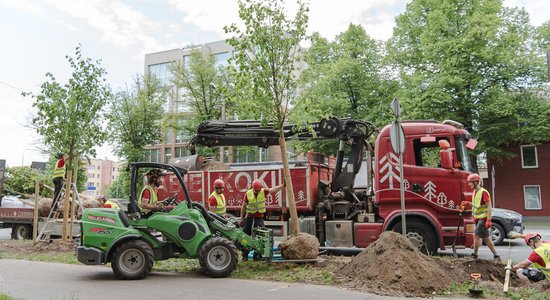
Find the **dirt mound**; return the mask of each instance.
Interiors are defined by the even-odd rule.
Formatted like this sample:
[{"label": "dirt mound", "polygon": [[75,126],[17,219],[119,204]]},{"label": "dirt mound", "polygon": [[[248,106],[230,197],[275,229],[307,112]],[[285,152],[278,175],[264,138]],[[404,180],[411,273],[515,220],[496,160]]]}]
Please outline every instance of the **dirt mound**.
[{"label": "dirt mound", "polygon": [[63,252],[70,251],[74,250],[75,244],[71,242],[68,242],[60,240],[52,240],[48,241],[42,241],[34,243],[32,247],[32,252]]},{"label": "dirt mound", "polygon": [[283,257],[288,260],[299,259],[314,259],[318,257],[319,251],[319,247],[320,245],[318,240],[315,236],[305,233],[298,233],[297,235],[293,236],[279,244],[279,248]]},{"label": "dirt mound", "polygon": [[438,290],[444,290],[452,282],[460,281],[464,276],[460,270],[441,266],[434,259],[423,254],[416,249],[408,239],[397,233],[391,232],[383,232],[379,239],[368,247],[336,274],[348,279],[353,287],[385,295],[422,296],[429,295]]},{"label": "dirt mound", "polygon": [[38,242],[34,243],[30,240],[5,240],[0,242],[0,259],[2,252],[27,254],[48,253],[54,255],[58,253],[73,252],[75,244],[72,242],[65,242],[61,240],[55,240]]}]

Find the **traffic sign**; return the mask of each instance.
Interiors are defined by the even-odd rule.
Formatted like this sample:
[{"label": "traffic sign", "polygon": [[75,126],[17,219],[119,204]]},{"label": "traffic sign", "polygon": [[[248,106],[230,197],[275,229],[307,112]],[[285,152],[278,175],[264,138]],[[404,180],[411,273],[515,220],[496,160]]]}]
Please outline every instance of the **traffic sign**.
[{"label": "traffic sign", "polygon": [[401,112],[400,103],[398,99],[396,98],[395,97],[391,103],[391,107],[397,119],[401,117]]},{"label": "traffic sign", "polygon": [[391,124],[390,131],[390,138],[392,147],[395,153],[399,154],[403,154],[405,149],[405,141],[403,128],[399,122],[395,121]]}]

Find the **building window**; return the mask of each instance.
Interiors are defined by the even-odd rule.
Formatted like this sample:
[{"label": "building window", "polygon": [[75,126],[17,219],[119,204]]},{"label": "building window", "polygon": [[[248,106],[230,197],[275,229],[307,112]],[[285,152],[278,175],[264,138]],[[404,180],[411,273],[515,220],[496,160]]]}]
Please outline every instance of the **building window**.
[{"label": "building window", "polygon": [[169,148],[165,148],[165,161],[167,164],[172,157],[171,150],[170,148]]},{"label": "building window", "polygon": [[167,63],[163,63],[159,64],[151,65],[148,66],[149,75],[157,78],[163,86],[170,85],[172,84],[173,75],[170,69],[171,62]]},{"label": "building window", "polygon": [[539,185],[526,185],[523,187],[524,191],[524,197],[525,209],[528,210],[541,210],[542,208],[541,202],[540,187]]},{"label": "building window", "polygon": [[536,145],[523,145],[522,144],[521,149],[522,168],[537,168],[538,166],[537,150]]},{"label": "building window", "polygon": [[187,148],[183,147],[176,147],[175,150],[175,157],[184,157],[189,155],[189,150]]},{"label": "building window", "polygon": [[149,150],[149,154],[148,161],[151,162],[160,162],[160,149],[151,149]]},{"label": "building window", "polygon": [[222,52],[224,53],[220,53],[214,54],[215,61],[214,66],[217,70],[220,67],[226,66],[228,65],[228,61],[230,57],[230,53],[228,52]]}]

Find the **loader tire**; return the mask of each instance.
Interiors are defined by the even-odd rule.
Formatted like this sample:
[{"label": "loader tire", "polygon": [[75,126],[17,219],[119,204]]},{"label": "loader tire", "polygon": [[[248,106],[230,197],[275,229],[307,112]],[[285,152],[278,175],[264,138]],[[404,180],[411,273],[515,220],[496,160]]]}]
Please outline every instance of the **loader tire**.
[{"label": "loader tire", "polygon": [[[434,230],[429,225],[424,222],[416,220],[406,221],[407,233],[407,237],[418,250],[425,254],[431,255],[437,253],[438,248],[438,244]],[[393,227],[393,231],[400,233],[402,232],[402,226],[400,221]]]},{"label": "loader tire", "polygon": [[111,263],[113,271],[117,278],[121,279],[130,280],[142,279],[148,275],[152,269],[154,261],[154,254],[152,248],[145,241],[139,240],[130,240],[119,245],[114,251]]},{"label": "loader tire", "polygon": [[203,272],[212,277],[216,278],[229,276],[235,269],[237,264],[237,250],[235,244],[226,238],[220,237],[215,237],[206,241],[201,248],[199,254],[199,263]]},{"label": "loader tire", "polygon": [[12,229],[11,236],[12,239],[19,240],[30,239],[32,236],[32,230],[30,225],[20,224],[14,224]]}]

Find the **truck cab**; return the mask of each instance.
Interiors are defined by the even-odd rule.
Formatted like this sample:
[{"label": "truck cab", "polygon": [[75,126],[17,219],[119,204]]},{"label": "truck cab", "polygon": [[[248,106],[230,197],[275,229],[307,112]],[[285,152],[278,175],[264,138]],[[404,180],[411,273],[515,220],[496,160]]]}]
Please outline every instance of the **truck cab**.
[{"label": "truck cab", "polygon": [[[467,185],[466,179],[468,175],[474,172],[467,146],[471,139],[469,134],[460,123],[452,121],[445,121],[441,123],[434,121],[410,121],[402,123],[405,139],[405,150],[403,154],[403,179],[406,203],[406,222],[408,230],[421,232],[428,240],[426,244],[428,252],[434,252],[452,243],[455,238],[459,206],[462,201],[471,199],[471,191]],[[386,126],[381,131],[376,140],[376,148],[373,161],[375,198],[374,202],[378,208],[378,215],[383,221],[383,229],[399,231],[401,227],[400,208],[400,179],[399,156],[393,151],[390,140],[390,126]],[[460,244],[467,246],[473,244],[473,232],[468,232],[460,237]],[[466,224],[474,224],[470,217],[464,220]],[[469,144],[476,144],[474,140]]]}]

